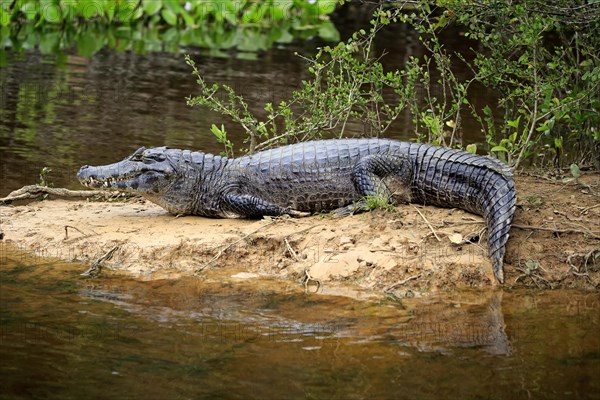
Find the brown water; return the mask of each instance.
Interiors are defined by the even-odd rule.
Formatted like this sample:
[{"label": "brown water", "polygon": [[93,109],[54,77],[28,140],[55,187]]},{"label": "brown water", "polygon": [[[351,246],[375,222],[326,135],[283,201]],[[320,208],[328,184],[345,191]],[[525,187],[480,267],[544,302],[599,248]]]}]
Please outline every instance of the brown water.
[{"label": "brown water", "polygon": [[600,297],[599,293],[510,291],[459,293],[398,301],[387,299],[361,301],[343,297],[305,294],[299,284],[266,280],[240,281],[214,270],[201,279],[143,282],[115,277],[85,279],[78,275],[86,266],[33,259],[3,246],[0,281],[0,398],[150,398],[259,398],[386,399],[390,398],[593,399],[600,398]]}]

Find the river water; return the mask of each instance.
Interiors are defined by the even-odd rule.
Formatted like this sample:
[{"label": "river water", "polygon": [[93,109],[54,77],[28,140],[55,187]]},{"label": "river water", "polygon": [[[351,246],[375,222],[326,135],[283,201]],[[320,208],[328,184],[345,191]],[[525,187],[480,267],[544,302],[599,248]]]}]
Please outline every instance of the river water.
[{"label": "river water", "polygon": [[[143,282],[111,276],[92,280],[79,276],[86,266],[32,258],[0,243],[0,398],[145,398],[150,399],[183,398],[317,398],[330,399],[375,398],[519,398],[600,399],[600,302],[599,293],[512,291],[454,293],[419,299],[354,300],[349,297],[306,295],[299,284],[265,280],[237,281],[216,272],[201,279]],[[208,81],[224,82],[246,97],[253,112],[260,112],[265,102],[286,99],[306,76],[304,62],[292,52],[311,55],[318,43],[309,42],[268,50],[254,57],[211,57],[197,49],[140,54],[104,49],[87,58],[74,51],[63,54],[42,54],[35,48],[16,53],[4,49],[0,61],[0,196],[38,180],[42,167],[52,168],[47,179],[56,186],[79,188],[74,176],[80,165],[115,162],[141,146],[167,146],[217,152],[221,150],[210,132],[210,125],[223,123],[238,146],[242,141],[242,131],[213,112],[186,106],[184,97],[195,93],[195,83],[183,55],[190,52]],[[389,65],[401,65],[409,55],[423,54],[414,32],[383,32],[377,46],[390,52],[383,61]],[[408,139],[414,134],[409,116],[401,116],[387,136]],[[454,33],[447,41],[455,48],[467,45]],[[468,142],[482,140],[475,129],[466,131]],[[474,93],[485,99],[490,93]],[[361,126],[348,126],[358,132]]]},{"label": "river water", "polygon": [[88,279],[78,276],[86,267],[79,264],[63,264],[36,258],[4,246],[0,273],[0,398],[132,398],[163,399],[170,398],[353,399],[524,398],[547,399],[597,399],[600,395],[600,294],[570,291],[541,292],[529,291],[464,292],[398,301],[393,299],[354,300],[346,297],[305,294],[298,284],[267,280],[237,281],[217,271],[200,278],[145,282],[115,277]]}]

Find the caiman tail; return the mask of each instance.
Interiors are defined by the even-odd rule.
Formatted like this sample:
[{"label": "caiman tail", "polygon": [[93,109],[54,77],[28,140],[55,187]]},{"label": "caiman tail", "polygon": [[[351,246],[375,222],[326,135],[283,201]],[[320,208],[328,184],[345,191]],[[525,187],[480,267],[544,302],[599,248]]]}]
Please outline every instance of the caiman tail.
[{"label": "caiman tail", "polygon": [[415,144],[410,147],[411,158],[415,160],[412,193],[414,201],[448,207],[457,207],[484,216],[487,225],[488,237],[488,248],[495,276],[500,282],[504,282],[503,259],[516,204],[516,193],[510,168],[499,161],[488,157],[483,157],[459,150],[427,145]]}]

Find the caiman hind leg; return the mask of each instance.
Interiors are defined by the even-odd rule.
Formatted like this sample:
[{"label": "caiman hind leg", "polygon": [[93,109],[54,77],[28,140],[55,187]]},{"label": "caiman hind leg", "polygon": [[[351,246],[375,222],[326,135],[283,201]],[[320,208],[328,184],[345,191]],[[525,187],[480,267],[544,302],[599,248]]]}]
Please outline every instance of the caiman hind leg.
[{"label": "caiman hind leg", "polygon": [[410,188],[412,177],[412,166],[407,157],[395,155],[377,154],[363,157],[355,166],[353,173],[353,181],[356,188],[362,199],[346,206],[337,209],[333,212],[338,216],[344,216],[372,209],[371,201],[366,198],[372,197],[377,201],[381,201],[385,203],[391,203],[410,202]]},{"label": "caiman hind leg", "polygon": [[259,218],[263,216],[274,216],[289,215],[293,217],[302,217],[310,215],[309,213],[294,210],[271,203],[255,196],[243,194],[227,194],[224,198],[223,216],[228,217],[253,218]]}]

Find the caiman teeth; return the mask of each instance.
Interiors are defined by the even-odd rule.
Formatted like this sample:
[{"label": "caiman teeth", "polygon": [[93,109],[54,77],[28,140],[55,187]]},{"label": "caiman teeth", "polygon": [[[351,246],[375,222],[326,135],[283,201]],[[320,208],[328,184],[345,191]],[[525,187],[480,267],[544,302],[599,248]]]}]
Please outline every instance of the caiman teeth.
[{"label": "caiman teeth", "polygon": [[100,179],[96,177],[89,177],[85,182],[86,185],[90,186],[94,185],[97,186],[101,186],[107,188],[111,187],[114,183],[128,180],[132,178],[131,176],[125,176],[121,177],[108,177],[105,179]]}]

